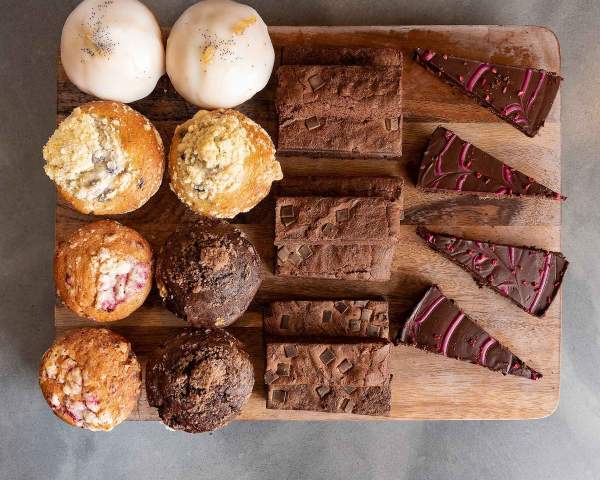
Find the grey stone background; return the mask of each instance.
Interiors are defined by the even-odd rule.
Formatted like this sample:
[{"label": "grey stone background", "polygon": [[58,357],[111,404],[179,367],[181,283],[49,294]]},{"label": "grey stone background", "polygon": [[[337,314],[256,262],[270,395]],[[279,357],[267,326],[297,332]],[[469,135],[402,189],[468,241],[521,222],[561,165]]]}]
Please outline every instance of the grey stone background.
[{"label": "grey stone background", "polygon": [[[40,149],[54,128],[55,102],[55,60],[62,23],[77,0],[0,0],[0,279],[0,479],[186,479],[190,478],[233,479],[483,479],[600,479],[600,368],[600,272],[597,246],[600,234],[600,45],[600,0],[474,0],[468,1],[412,0],[399,1],[258,0],[250,2],[270,25],[477,24],[536,24],[551,27],[561,40],[563,63],[563,190],[569,198],[564,208],[564,250],[572,263],[564,290],[561,402],[555,415],[539,421],[482,422],[338,422],[316,423],[238,422],[210,435],[191,436],[166,431],[159,423],[125,423],[109,434],[95,434],[71,428],[53,418],[39,394],[36,379],[38,360],[53,338],[51,260],[53,252],[54,189],[42,172]],[[165,25],[170,25],[192,0],[145,0]]]}]

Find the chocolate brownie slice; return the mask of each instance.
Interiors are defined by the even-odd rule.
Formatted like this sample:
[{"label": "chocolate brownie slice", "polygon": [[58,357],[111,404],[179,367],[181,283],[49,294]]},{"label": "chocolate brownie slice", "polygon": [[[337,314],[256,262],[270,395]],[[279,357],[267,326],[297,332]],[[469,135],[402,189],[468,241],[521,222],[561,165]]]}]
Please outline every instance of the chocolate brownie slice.
[{"label": "chocolate brownie slice", "polygon": [[461,92],[476,99],[479,103],[516,128],[531,137],[535,136],[546,120],[558,91],[560,85],[561,77],[555,73],[538,69],[496,64],[461,58],[422,49],[415,49],[415,60],[447,83],[458,88]]},{"label": "chocolate brownie slice", "polygon": [[360,244],[340,245],[324,244],[316,245],[304,243],[288,243],[277,247],[275,274],[304,277],[355,280],[378,281],[386,281],[390,279],[391,273],[391,268],[395,252],[395,244]]},{"label": "chocolate brownie slice", "polygon": [[335,244],[351,243],[362,244],[382,244],[395,243],[398,239],[401,210],[398,204],[379,197],[281,197],[276,200],[275,241],[277,245],[302,242]]},{"label": "chocolate brownie slice", "polygon": [[437,286],[432,286],[422,298],[406,321],[397,338],[398,342],[414,346],[424,350],[480,365],[501,373],[521,376],[534,380],[539,379],[542,375],[529,367],[496,339],[491,336],[468,316],[451,300],[444,296]]},{"label": "chocolate brownie slice", "polygon": [[308,152],[325,154],[333,156],[352,156],[375,157],[400,156],[402,145],[402,121],[379,119],[360,121],[355,121],[338,118],[327,117],[325,110],[322,115],[305,119],[291,119],[279,125],[278,153],[291,153]]},{"label": "chocolate brownie slice", "polygon": [[318,411],[337,413],[349,413],[363,415],[388,416],[391,408],[391,386],[387,384],[379,387],[344,387],[324,385],[287,385],[269,386],[267,394],[267,408],[272,409]]},{"label": "chocolate brownie slice", "polygon": [[434,131],[421,163],[417,185],[426,190],[448,190],[460,192],[471,192],[501,195],[518,195],[543,196],[556,199],[562,198],[559,194],[540,184],[523,173],[505,164],[499,160],[460,138],[455,133],[440,126]]},{"label": "chocolate brownie slice", "polygon": [[272,302],[264,317],[264,330],[266,334],[285,336],[324,336],[371,337],[388,338],[389,331],[388,302],[380,300],[305,300],[303,301],[292,301]]},{"label": "chocolate brownie slice", "polygon": [[528,313],[542,317],[558,292],[569,263],[561,253],[548,251],[531,247],[512,246],[462,238],[442,233],[434,233],[420,226],[416,231],[427,243],[430,247],[467,271],[480,286],[486,286],[510,300]]},{"label": "chocolate brownie slice", "polygon": [[275,187],[278,192],[277,196],[288,196],[292,197],[303,196],[338,197],[379,197],[396,202],[402,207],[404,181],[398,177],[333,177],[311,176],[299,176],[295,177],[287,176]]},{"label": "chocolate brownie slice", "polygon": [[386,67],[332,66],[309,65],[302,66],[280,66],[277,72],[278,79],[276,107],[282,124],[291,119],[307,119],[325,114],[328,117],[332,117],[362,121],[375,118],[399,118],[402,113],[398,99],[401,94],[400,70]]},{"label": "chocolate brownie slice", "polygon": [[283,47],[281,57],[281,65],[354,65],[367,66],[371,65],[394,66],[402,67],[402,54],[399,49],[389,48],[346,48],[319,46],[311,46],[296,45]]},{"label": "chocolate brownie slice", "polygon": [[278,148],[280,152],[307,152],[338,154],[353,154],[365,156],[401,156],[402,127],[401,67],[325,66],[321,65],[279,67],[277,74],[278,81],[276,105],[279,117],[279,133]]},{"label": "chocolate brownie slice", "polygon": [[281,385],[328,385],[360,387],[367,387],[388,385],[390,378],[389,358],[390,354],[390,343],[382,341],[364,341],[351,343],[346,339],[346,343],[308,343],[295,341],[289,342],[271,342],[266,344],[266,360],[265,383],[272,386]]}]

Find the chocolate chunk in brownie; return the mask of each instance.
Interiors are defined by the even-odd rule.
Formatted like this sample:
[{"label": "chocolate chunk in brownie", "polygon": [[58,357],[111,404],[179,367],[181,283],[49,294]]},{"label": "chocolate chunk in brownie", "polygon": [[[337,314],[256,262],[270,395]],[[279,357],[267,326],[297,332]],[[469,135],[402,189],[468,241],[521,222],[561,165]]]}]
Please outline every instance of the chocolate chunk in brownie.
[{"label": "chocolate chunk in brownie", "polygon": [[272,409],[318,411],[336,413],[347,413],[363,415],[388,416],[391,408],[391,389],[389,383],[383,386],[363,387],[344,387],[324,385],[287,385],[269,386],[267,394],[267,408]]},{"label": "chocolate chunk in brownie", "polygon": [[[302,336],[306,337],[325,336],[340,337],[344,336],[359,337],[373,337],[388,338],[389,329],[388,306],[387,302],[379,300],[305,300],[301,301],[284,301],[271,303],[269,311],[264,317],[264,329],[266,334],[285,336]],[[285,324],[285,328],[281,327]]]},{"label": "chocolate chunk in brownie", "polygon": [[[350,343],[320,343],[290,342],[268,342],[266,349],[266,370],[265,375],[269,374],[271,380],[274,371],[279,377],[270,382],[271,386],[304,384],[311,385],[328,385],[362,387],[388,385],[390,377],[389,365],[390,343],[374,339],[370,341],[365,341]],[[291,358],[287,357],[285,353],[285,348],[292,345],[296,348],[297,355]],[[280,375],[279,370],[282,364],[286,366],[287,375]]]},{"label": "chocolate chunk in brownie", "polygon": [[[275,233],[275,243],[280,246],[288,242],[327,243],[387,244],[398,240],[401,209],[397,203],[388,201],[380,197],[280,197],[276,202]],[[292,209],[294,213],[294,221],[289,221],[287,214]]]},{"label": "chocolate chunk in brownie", "polygon": [[389,48],[343,48],[335,47],[294,45],[288,46],[282,48],[281,65],[352,65],[367,66],[372,65],[395,66],[402,67],[402,54],[399,49]]}]

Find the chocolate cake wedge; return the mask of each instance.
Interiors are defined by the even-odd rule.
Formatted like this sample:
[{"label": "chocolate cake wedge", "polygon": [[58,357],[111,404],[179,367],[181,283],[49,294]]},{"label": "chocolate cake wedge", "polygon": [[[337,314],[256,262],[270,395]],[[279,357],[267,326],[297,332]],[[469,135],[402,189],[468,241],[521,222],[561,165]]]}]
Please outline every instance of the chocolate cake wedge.
[{"label": "chocolate cake wedge", "polygon": [[422,160],[419,172],[417,186],[425,190],[434,191],[444,190],[460,192],[469,192],[509,196],[516,195],[541,196],[556,199],[562,199],[561,195],[542,185],[523,173],[509,166],[470,143],[465,141],[453,132],[439,125],[432,135]]},{"label": "chocolate cake wedge", "polygon": [[476,60],[461,58],[419,48],[415,50],[415,60],[420,64],[446,82],[456,87],[464,94],[474,98],[482,105],[530,137],[535,136],[543,125],[550,111],[560,86],[561,78],[558,74],[539,69],[497,64]]},{"label": "chocolate cake wedge", "polygon": [[398,343],[409,345],[434,353],[480,365],[497,372],[524,377],[533,380],[539,379],[543,375],[528,366],[497,340],[483,329],[454,303],[443,294],[437,286],[431,286],[419,302],[405,322],[396,339]]},{"label": "chocolate cake wedge", "polygon": [[370,337],[387,339],[389,332],[388,302],[381,300],[343,300],[297,300],[272,302],[263,319],[264,332],[268,335],[313,337],[318,336],[345,337]]},{"label": "chocolate cake wedge", "polygon": [[566,258],[560,253],[530,247],[507,245],[462,238],[443,233],[434,233],[423,227],[418,227],[417,232],[427,243],[430,247],[467,271],[479,285],[488,287],[510,300],[528,313],[539,317],[543,316],[558,292],[568,265]]}]

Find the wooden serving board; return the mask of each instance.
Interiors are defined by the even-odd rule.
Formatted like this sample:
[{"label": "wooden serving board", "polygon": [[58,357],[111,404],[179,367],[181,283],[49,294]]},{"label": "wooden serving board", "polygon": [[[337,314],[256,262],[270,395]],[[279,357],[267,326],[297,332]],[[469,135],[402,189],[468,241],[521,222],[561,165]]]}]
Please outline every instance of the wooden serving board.
[{"label": "wooden serving board", "polygon": [[[240,418],[255,420],[298,420],[371,419],[363,416],[266,410],[263,384],[264,360],[260,305],[275,299],[310,297],[334,298],[385,295],[390,299],[392,323],[402,318],[430,283],[436,283],[496,337],[545,376],[537,382],[511,376],[504,377],[480,367],[403,346],[392,349],[393,389],[391,419],[518,419],[543,417],[552,413],[558,404],[561,319],[560,295],[542,319],[530,316],[490,290],[478,288],[466,273],[427,248],[414,232],[417,224],[427,225],[432,229],[484,239],[560,250],[560,202],[538,198],[516,199],[480,198],[468,195],[424,193],[414,189],[415,172],[429,135],[439,123],[452,129],[462,137],[558,191],[560,187],[560,97],[556,101],[545,127],[537,137],[530,139],[433,76],[412,61],[412,49],[419,46],[473,58],[560,71],[559,44],[552,31],[538,27],[465,26],[405,27],[270,27],[275,47],[300,43],[339,46],[400,47],[405,55],[404,80],[404,157],[394,160],[355,160],[295,157],[280,157],[285,175],[400,175],[406,180],[405,214],[391,280],[386,283],[285,278],[273,276],[273,207],[271,198],[234,220],[249,236],[263,259],[264,282],[250,310],[229,330],[244,342],[254,361],[256,383],[252,397]],[[108,325],[131,340],[142,361],[155,346],[187,325],[163,308],[154,290],[145,305],[125,320]],[[158,194],[137,212],[114,218],[144,234],[156,251],[171,231],[195,219],[170,191],[165,180]],[[177,96],[165,75],[152,95],[132,105],[155,123],[168,147],[175,126],[191,117],[197,110]],[[260,123],[276,139],[276,117],[273,103],[274,89],[272,81],[269,87],[238,109]],[[78,105],[93,99],[74,88],[58,65],[58,122]],[[79,214],[58,198],[56,212],[56,241],[61,241],[82,224],[99,218]],[[77,327],[98,325],[74,315],[57,300],[55,324],[58,337]],[[157,414],[143,395],[131,420],[157,420]]]}]

